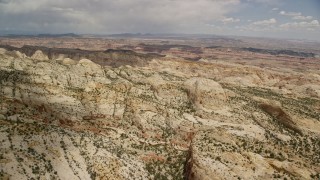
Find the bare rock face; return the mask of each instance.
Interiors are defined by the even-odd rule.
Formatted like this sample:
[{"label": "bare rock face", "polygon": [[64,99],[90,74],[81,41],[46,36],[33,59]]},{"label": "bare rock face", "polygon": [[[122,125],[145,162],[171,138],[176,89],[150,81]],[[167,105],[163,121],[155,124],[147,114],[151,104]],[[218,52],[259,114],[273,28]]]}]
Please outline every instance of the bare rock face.
[{"label": "bare rock face", "polygon": [[[291,74],[279,74],[261,71],[258,79],[255,68],[246,67],[246,76],[238,65],[214,64],[165,59],[154,60],[146,67],[123,66],[114,68],[97,64],[88,59],[83,59],[76,63],[71,59],[45,61],[40,51],[33,58],[41,59],[40,61],[29,58],[18,57],[11,52],[5,52],[0,58],[0,179],[179,179],[273,179],[277,178],[298,179],[318,178],[320,170],[318,165],[320,161],[320,115],[320,100],[310,92],[295,96],[295,92],[299,92],[298,77]],[[226,81],[225,77],[237,77],[252,76],[248,84],[238,84]],[[303,85],[316,91],[318,81],[312,78]],[[274,85],[289,77],[290,85],[284,83],[281,90]],[[272,83],[267,82],[273,75],[276,80]]]},{"label": "bare rock face", "polygon": [[194,104],[199,108],[202,108],[209,111],[215,109],[219,109],[227,100],[226,94],[220,84],[212,80],[203,78],[191,78],[184,83],[184,85],[188,91],[189,97]]},{"label": "bare rock face", "polygon": [[60,61],[64,61],[62,60],[66,59],[64,54],[58,54],[55,59],[55,60]]},{"label": "bare rock face", "polygon": [[300,94],[305,94],[311,97],[313,97],[320,98],[320,85],[312,84],[306,84],[304,85],[296,88],[296,91],[302,93]]},{"label": "bare rock face", "polygon": [[64,58],[61,63],[61,64],[66,65],[76,65],[78,62],[69,58]]},{"label": "bare rock face", "polygon": [[48,56],[43,54],[44,53],[40,50],[38,50],[30,57],[33,59],[38,60],[45,61],[49,60]]},{"label": "bare rock face", "polygon": [[302,135],[302,130],[301,130],[287,113],[283,111],[281,107],[268,104],[260,104],[259,107],[264,111],[276,119],[278,122],[279,123],[299,134]]},{"label": "bare rock face", "polygon": [[16,56],[19,58],[27,58],[27,56],[25,54],[18,51],[15,51]]},{"label": "bare rock face", "polygon": [[6,49],[0,48],[0,54],[2,54],[2,55],[6,53]]},{"label": "bare rock face", "polygon": [[88,59],[81,59],[78,63],[78,67],[84,68],[85,71],[86,69],[86,71],[94,73],[95,71],[99,71],[100,73],[101,69],[101,66],[95,63]]}]

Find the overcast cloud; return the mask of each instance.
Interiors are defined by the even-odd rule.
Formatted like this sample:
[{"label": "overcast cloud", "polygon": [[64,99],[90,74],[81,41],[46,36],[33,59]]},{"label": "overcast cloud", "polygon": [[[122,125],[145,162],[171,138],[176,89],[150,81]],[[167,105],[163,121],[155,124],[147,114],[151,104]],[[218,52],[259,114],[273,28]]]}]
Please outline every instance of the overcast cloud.
[{"label": "overcast cloud", "polygon": [[[318,30],[317,22],[317,14],[305,14],[299,6],[295,9],[286,9],[287,5],[284,1],[293,2],[297,0],[230,0],[119,0],[12,0],[0,0],[0,33],[67,33],[65,32],[106,34],[115,33],[180,33],[202,33],[244,35],[250,35],[250,29],[254,32],[254,26],[271,25],[278,28],[279,31],[288,31],[290,27],[297,28],[294,33],[313,30]],[[261,14],[254,13],[250,15],[248,12],[251,8],[261,9]],[[237,30],[242,28],[247,30],[247,34]],[[312,39],[314,35],[310,34],[304,38]],[[248,23],[249,18],[253,20],[253,23]],[[278,36],[273,32],[272,36]],[[306,29],[302,29],[305,24]],[[306,0],[310,2],[313,0]]]},{"label": "overcast cloud", "polygon": [[235,6],[239,4],[239,0],[170,0],[151,1],[149,0],[56,0],[9,0],[11,1],[2,0],[0,8],[1,14],[1,24],[5,23],[9,27],[35,29],[54,30],[84,32],[90,32],[94,33],[99,32],[110,32],[114,33],[119,32],[180,32],[178,31],[191,32],[201,30],[201,25],[221,18],[226,14],[234,10]]}]

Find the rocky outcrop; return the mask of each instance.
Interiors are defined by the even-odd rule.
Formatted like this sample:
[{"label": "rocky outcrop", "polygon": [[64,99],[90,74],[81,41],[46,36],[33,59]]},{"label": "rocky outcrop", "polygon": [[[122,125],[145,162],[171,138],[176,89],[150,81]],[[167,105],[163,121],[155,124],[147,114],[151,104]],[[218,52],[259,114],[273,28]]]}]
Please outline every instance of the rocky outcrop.
[{"label": "rocky outcrop", "polygon": [[184,84],[185,87],[188,91],[188,95],[190,99],[195,105],[196,107],[204,109],[208,111],[221,108],[225,103],[227,101],[227,97],[223,89],[220,84],[212,80],[203,78],[192,78],[187,80]]},{"label": "rocky outcrop", "polygon": [[47,57],[49,56],[44,55],[42,51],[40,50],[39,50],[35,51],[35,52],[31,57],[32,59],[45,61],[50,59]]},{"label": "rocky outcrop", "polygon": [[66,65],[76,65],[78,62],[69,58],[64,58],[61,63],[61,64]]},{"label": "rocky outcrop", "polygon": [[69,58],[78,61],[82,59],[89,59],[96,63],[102,65],[106,65],[114,67],[118,67],[123,65],[140,66],[144,66],[148,64],[148,62],[155,58],[160,58],[164,56],[155,53],[145,54],[137,53],[133,51],[129,50],[119,50],[109,49],[105,51],[93,51],[77,49],[54,48],[50,48],[37,46],[32,46],[26,45],[20,48],[10,46],[6,45],[0,45],[0,48],[6,49],[10,51],[18,51],[34,59],[41,60],[61,60],[65,58]]},{"label": "rocky outcrop", "polygon": [[6,49],[2,48],[0,48],[0,54],[2,54],[2,55],[6,53]]},{"label": "rocky outcrop", "polygon": [[302,130],[298,127],[297,126],[296,124],[289,115],[282,110],[281,107],[275,106],[268,104],[260,104],[259,106],[262,110],[266,112],[270,115],[277,120],[278,123],[291,130],[292,130],[297,133],[301,135],[303,134]]},{"label": "rocky outcrop", "polygon": [[[208,179],[259,179],[288,178],[308,179],[308,177],[318,177],[320,153],[319,136],[320,132],[319,113],[314,110],[320,106],[319,98],[312,96],[296,96],[286,93],[266,81],[272,77],[269,72],[259,71],[259,81],[250,81],[250,85],[239,85],[225,81],[224,77],[239,76],[243,73],[239,65],[214,64],[166,58],[153,60],[141,67],[127,65],[118,67],[104,66],[89,58],[69,59],[63,55],[56,59],[41,61],[28,57],[17,57],[13,51],[5,51],[0,58],[0,178],[23,179],[41,178],[54,179]],[[245,67],[247,76],[258,74],[255,68]],[[273,78],[281,81],[284,75],[274,73]],[[292,76],[290,85],[296,87],[296,76]],[[118,53],[109,51],[114,57]],[[35,56],[43,59],[41,53]],[[310,82],[319,82],[311,78]]]},{"label": "rocky outcrop", "polygon": [[262,49],[254,48],[248,47],[250,48],[242,48],[242,50],[252,52],[265,54],[278,55],[286,55],[302,57],[315,57],[316,54],[313,53],[299,52],[294,51],[290,50],[278,50]]}]

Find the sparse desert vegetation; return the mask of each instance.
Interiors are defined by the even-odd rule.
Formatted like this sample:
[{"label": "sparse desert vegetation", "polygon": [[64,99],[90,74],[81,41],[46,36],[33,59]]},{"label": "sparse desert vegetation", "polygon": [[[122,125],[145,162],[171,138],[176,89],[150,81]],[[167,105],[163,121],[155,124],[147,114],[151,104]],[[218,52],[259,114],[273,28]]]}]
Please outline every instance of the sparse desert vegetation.
[{"label": "sparse desert vegetation", "polygon": [[[47,47],[27,46],[21,47],[5,46],[0,52],[0,179],[179,179],[320,179],[320,85],[320,60],[303,53],[303,58],[309,58],[308,63],[295,68],[295,63],[301,62],[299,53],[292,56],[254,52],[250,60],[246,59],[249,52],[220,46],[208,48],[195,46],[199,41],[194,41],[194,46],[167,41],[162,45],[160,40],[155,40],[154,44],[146,44],[134,39],[127,44],[127,50],[120,50],[125,47],[113,43],[117,50],[97,50],[66,49],[61,42],[58,47]],[[260,68],[260,57],[271,59]],[[17,39],[1,39],[16,45]],[[72,38],[74,42],[81,43],[83,39]],[[240,60],[227,58],[234,57],[237,52]],[[285,67],[288,58],[293,63]],[[20,41],[32,41],[32,37]],[[86,43],[93,43],[93,39]]]}]

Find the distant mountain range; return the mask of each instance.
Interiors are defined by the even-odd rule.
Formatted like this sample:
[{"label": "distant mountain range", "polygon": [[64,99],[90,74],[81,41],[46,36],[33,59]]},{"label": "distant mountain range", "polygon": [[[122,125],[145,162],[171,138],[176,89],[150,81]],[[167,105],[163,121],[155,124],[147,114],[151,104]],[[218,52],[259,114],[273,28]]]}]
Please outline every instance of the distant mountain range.
[{"label": "distant mountain range", "polygon": [[13,34],[2,35],[2,37],[38,37],[42,38],[49,37],[53,38],[62,37],[81,37],[81,35],[79,35],[72,33],[66,33],[64,34],[45,34],[29,35]]}]

